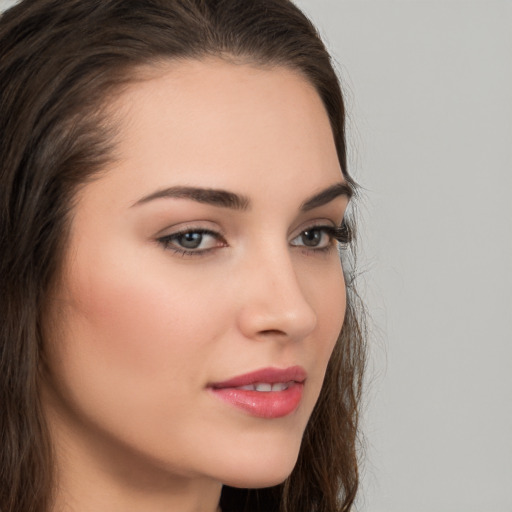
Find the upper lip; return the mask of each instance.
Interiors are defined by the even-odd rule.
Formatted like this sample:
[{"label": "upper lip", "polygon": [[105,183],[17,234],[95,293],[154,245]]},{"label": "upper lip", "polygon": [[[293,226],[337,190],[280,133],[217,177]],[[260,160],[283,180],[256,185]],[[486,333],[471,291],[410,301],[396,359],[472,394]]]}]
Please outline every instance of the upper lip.
[{"label": "upper lip", "polygon": [[300,366],[294,366],[283,369],[275,368],[272,367],[264,368],[255,371],[234,377],[225,381],[212,383],[210,387],[218,389],[221,388],[228,388],[244,386],[259,383],[268,383],[273,384],[293,381],[301,383],[304,382],[307,376],[305,369]]}]

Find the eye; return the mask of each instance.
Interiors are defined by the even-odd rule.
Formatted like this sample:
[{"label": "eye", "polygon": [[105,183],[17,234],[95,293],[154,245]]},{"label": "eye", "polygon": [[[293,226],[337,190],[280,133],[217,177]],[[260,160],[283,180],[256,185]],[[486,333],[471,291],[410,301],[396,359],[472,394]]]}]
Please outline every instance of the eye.
[{"label": "eye", "polygon": [[212,249],[225,246],[226,244],[222,236],[218,233],[204,229],[189,229],[170,234],[160,238],[157,240],[164,248],[178,253],[183,255],[198,254],[202,254],[207,252]]},{"label": "eye", "polygon": [[341,226],[337,227],[329,225],[323,226],[313,226],[303,231],[291,241],[291,245],[314,250],[328,250],[335,246],[334,240],[342,244],[346,244],[350,242],[350,236],[349,231],[346,225],[342,224]]},{"label": "eye", "polygon": [[321,248],[325,247],[330,244],[331,238],[326,232],[325,229],[319,228],[311,228],[304,231],[292,241],[292,245],[298,246],[301,245],[311,248]]},{"label": "eye", "polygon": [[301,246],[312,249],[324,249],[331,246],[334,235],[335,228],[332,226],[314,226],[303,231],[295,238],[291,241],[291,245],[296,246]]}]

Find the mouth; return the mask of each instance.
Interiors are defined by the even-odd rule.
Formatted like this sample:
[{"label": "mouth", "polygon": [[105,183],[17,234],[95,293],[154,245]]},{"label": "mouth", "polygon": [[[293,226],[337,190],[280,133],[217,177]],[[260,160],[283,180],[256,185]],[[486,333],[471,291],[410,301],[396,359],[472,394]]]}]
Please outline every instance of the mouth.
[{"label": "mouth", "polygon": [[285,383],[281,382],[270,384],[272,383],[259,383],[246,385],[234,388],[237,389],[250,391],[265,392],[270,392],[283,391],[287,389],[295,383],[295,381],[290,381]]},{"label": "mouth", "polygon": [[294,412],[298,407],[302,398],[302,394],[307,375],[304,369],[298,365],[284,369],[266,368],[232,378],[225,381],[211,384],[207,387],[216,397],[252,416],[270,419],[286,416]]}]

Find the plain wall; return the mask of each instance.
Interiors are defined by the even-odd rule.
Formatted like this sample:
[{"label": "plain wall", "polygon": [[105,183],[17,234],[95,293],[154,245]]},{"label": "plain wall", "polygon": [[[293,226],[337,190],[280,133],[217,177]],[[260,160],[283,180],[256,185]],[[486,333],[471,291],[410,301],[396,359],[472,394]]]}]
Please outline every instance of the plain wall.
[{"label": "plain wall", "polygon": [[[351,170],[365,190],[362,258],[363,290],[374,318],[364,426],[367,446],[358,511],[372,512],[512,512],[512,208],[509,197],[512,191],[512,1],[487,0],[300,0],[296,1],[318,25],[338,63],[347,97]],[[12,3],[0,0],[0,8]]]}]

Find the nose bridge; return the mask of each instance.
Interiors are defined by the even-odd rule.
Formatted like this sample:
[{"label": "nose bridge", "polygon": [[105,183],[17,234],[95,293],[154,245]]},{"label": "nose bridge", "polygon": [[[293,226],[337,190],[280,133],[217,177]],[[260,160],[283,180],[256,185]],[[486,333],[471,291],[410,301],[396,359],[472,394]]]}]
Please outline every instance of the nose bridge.
[{"label": "nose bridge", "polygon": [[240,326],[246,335],[252,337],[264,334],[276,334],[292,339],[299,339],[305,337],[315,328],[317,320],[316,313],[303,290],[289,247],[284,243],[284,246],[262,247],[259,251],[254,251],[247,258],[244,267],[245,296],[240,313]]}]

